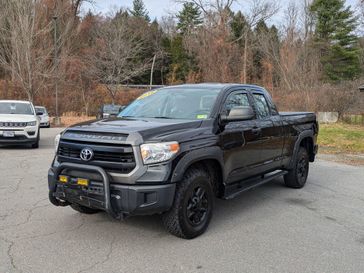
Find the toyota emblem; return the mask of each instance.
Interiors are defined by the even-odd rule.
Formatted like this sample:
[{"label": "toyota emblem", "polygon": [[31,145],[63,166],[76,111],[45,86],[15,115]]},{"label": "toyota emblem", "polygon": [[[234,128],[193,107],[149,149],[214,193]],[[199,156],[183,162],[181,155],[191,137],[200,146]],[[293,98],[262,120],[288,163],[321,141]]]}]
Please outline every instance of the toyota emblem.
[{"label": "toyota emblem", "polygon": [[93,150],[89,148],[85,148],[81,150],[80,154],[80,158],[84,161],[89,161],[93,158],[94,154]]}]

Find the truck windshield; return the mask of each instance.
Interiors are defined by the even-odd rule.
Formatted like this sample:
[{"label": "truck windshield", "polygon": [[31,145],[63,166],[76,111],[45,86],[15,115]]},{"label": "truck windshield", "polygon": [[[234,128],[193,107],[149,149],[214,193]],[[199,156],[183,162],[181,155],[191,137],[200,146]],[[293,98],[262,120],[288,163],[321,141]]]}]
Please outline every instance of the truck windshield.
[{"label": "truck windshield", "polygon": [[29,115],[34,115],[33,108],[32,110],[31,104],[27,103],[23,103],[5,102],[0,102],[0,114],[10,114]]},{"label": "truck windshield", "polygon": [[208,89],[202,88],[164,88],[166,89],[155,90],[145,93],[138,98],[123,110],[117,117],[140,118],[154,118],[177,119],[185,119],[190,120],[205,119],[209,118],[217,97],[221,89],[215,88]]}]

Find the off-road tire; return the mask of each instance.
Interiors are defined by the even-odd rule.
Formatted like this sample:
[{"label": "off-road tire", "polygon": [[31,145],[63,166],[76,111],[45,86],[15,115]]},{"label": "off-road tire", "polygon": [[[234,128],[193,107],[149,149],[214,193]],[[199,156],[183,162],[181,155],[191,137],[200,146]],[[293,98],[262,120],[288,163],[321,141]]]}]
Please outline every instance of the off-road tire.
[{"label": "off-road tire", "polygon": [[306,183],[309,170],[309,156],[307,151],[304,147],[300,147],[295,160],[293,169],[290,170],[289,173],[284,176],[284,181],[286,186],[292,188],[299,189],[304,187]]},{"label": "off-road tire", "polygon": [[168,212],[164,213],[162,218],[165,228],[172,234],[178,237],[186,239],[192,239],[204,233],[208,226],[211,219],[214,203],[214,196],[209,174],[202,168],[191,168],[186,171],[182,180],[177,185],[173,206]]},{"label": "off-road tire", "polygon": [[71,204],[70,207],[75,210],[81,213],[86,214],[94,214],[100,212],[100,210],[90,208],[77,204]]}]

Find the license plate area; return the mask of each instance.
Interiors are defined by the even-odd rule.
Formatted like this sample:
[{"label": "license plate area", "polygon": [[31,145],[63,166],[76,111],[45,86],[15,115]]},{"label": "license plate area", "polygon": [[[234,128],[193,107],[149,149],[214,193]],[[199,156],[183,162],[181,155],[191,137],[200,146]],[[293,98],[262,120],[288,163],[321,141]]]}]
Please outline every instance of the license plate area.
[{"label": "license plate area", "polygon": [[[72,203],[77,203],[84,206],[105,210],[105,202],[104,191],[103,187],[92,181],[88,181],[88,186],[78,185],[78,178],[69,178],[68,183],[59,182],[57,186],[56,195],[58,197],[69,201]],[[81,180],[81,185],[86,182]]]},{"label": "license plate area", "polygon": [[13,131],[4,131],[3,133],[3,137],[11,138],[15,137],[15,132]]}]

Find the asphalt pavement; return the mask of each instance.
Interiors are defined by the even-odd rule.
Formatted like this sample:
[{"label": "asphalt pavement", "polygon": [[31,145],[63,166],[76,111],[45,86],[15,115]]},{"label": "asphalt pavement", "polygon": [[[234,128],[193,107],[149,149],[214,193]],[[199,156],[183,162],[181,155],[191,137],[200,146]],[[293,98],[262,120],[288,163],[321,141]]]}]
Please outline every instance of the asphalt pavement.
[{"label": "asphalt pavement", "polygon": [[193,240],[185,240],[174,237],[164,230],[159,216],[135,217],[122,221],[111,220],[105,213],[84,216],[68,207],[55,207],[48,202],[47,172],[54,154],[53,140],[59,129],[42,129],[40,149],[31,149],[22,147],[0,148],[0,272],[46,273],[57,272],[73,273],[80,272],[110,273],[119,272],[256,272],[321,272],[364,272],[364,167],[353,166],[320,160],[311,165],[307,186],[301,190],[289,189],[283,186],[283,180],[279,179],[256,189],[247,192],[232,200],[227,201],[217,200],[213,217],[209,228],[205,234]]}]

